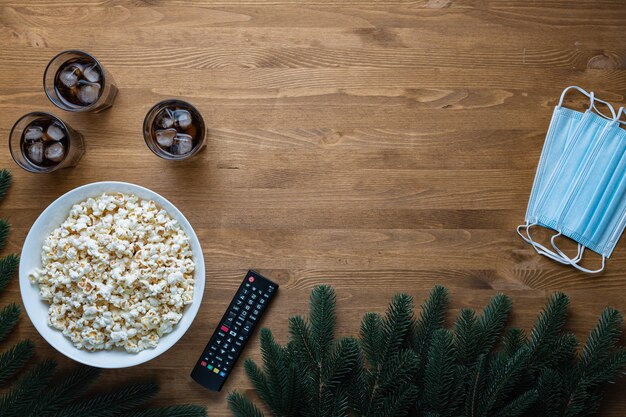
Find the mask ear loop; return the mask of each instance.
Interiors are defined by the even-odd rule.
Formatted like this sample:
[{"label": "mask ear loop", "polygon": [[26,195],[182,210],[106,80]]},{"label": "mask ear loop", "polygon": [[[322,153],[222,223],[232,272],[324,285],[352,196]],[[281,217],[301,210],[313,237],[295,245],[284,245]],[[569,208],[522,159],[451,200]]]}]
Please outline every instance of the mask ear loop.
[{"label": "mask ear loop", "polygon": [[620,124],[626,124],[626,121],[624,121],[620,120],[622,113],[625,113],[626,115],[625,109],[624,107],[620,107],[618,110],[616,118],[616,121]]},{"label": "mask ear loop", "polygon": [[555,253],[544,246],[533,240],[530,234],[530,228],[537,225],[535,222],[526,226],[526,231],[527,239],[524,239],[535,249],[538,254],[545,256],[553,260],[562,264],[570,264],[569,258],[566,259],[559,255],[560,254]]},{"label": "mask ear loop", "polygon": [[571,258],[558,248],[558,247],[555,242],[556,238],[562,235],[561,231],[555,235],[552,236],[551,240],[551,244],[555,251],[565,259],[569,260],[571,262],[577,263],[581,260],[584,253],[585,248],[582,244],[578,243],[577,253],[576,257],[572,258]]},{"label": "mask ear loop", "polygon": [[593,105],[593,93],[594,92],[590,93],[580,87],[576,86],[572,85],[574,86],[569,86],[564,89],[561,95],[559,102],[557,106],[559,108],[561,108],[564,100],[565,96],[569,90],[573,89],[578,91],[589,98],[590,98],[591,101],[590,110]]},{"label": "mask ear loop", "polygon": [[605,266],[606,257],[602,254],[602,262],[601,267],[595,270],[588,269],[581,266],[576,263],[570,263],[570,265],[579,270],[590,274],[594,274],[602,272],[604,270]]},{"label": "mask ear loop", "polygon": [[[595,113],[604,118],[608,120],[615,121],[619,118],[616,114],[614,109],[612,105],[604,100],[598,99],[595,97],[594,92],[591,92],[591,96],[590,98],[591,104],[588,110],[591,111],[595,110]],[[603,104],[610,110],[612,117],[607,116],[600,111],[596,105],[596,101]]]}]

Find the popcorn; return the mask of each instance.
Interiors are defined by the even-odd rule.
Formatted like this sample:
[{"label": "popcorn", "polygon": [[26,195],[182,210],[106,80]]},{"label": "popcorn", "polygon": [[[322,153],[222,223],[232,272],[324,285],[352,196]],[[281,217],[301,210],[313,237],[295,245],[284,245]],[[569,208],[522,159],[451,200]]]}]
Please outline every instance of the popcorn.
[{"label": "popcorn", "polygon": [[42,248],[42,268],[34,270],[28,279],[34,284],[38,284],[41,299],[49,303],[48,324],[62,332],[78,348],[94,351],[118,347],[134,353],[157,346],[161,337],[171,332],[181,319],[185,306],[193,301],[195,263],[188,237],[178,223],[152,201],[125,194],[104,194],[99,197],[88,199],[72,207],[66,220],[47,237]]}]

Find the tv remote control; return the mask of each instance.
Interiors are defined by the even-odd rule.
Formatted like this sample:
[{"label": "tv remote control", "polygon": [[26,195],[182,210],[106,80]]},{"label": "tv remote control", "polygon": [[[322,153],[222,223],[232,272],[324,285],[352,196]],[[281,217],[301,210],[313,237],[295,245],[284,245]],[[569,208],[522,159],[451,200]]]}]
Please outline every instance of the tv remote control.
[{"label": "tv remote control", "polygon": [[274,283],[253,271],[249,271],[243,281],[215,330],[209,342],[192,371],[191,376],[197,383],[212,391],[220,391],[244,348],[256,325],[278,289],[278,285]]}]

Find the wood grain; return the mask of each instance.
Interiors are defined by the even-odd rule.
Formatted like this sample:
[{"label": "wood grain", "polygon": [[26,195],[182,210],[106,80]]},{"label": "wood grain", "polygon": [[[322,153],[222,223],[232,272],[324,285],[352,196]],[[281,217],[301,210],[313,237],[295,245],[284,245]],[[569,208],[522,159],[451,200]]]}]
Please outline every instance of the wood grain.
[{"label": "wood grain", "polygon": [[[135,377],[159,380],[163,389],[156,403],[193,402],[209,405],[211,417],[227,416],[225,391],[251,389],[239,366],[222,394],[208,393],[190,380],[189,371],[246,270],[253,267],[282,284],[279,295],[262,322],[283,342],[287,337],[287,317],[306,312],[309,290],[320,282],[334,285],[339,296],[339,333],[354,334],[365,311],[383,311],[394,292],[407,291],[420,303],[436,283],[451,289],[453,302],[449,320],[463,307],[479,307],[500,290],[514,297],[513,324],[529,328],[550,291],[565,290],[572,299],[570,330],[584,338],[605,306],[612,305],[626,312],[626,245],[619,244],[603,275],[587,276],[537,256],[513,231],[522,220],[552,109],[563,86],[578,84],[619,106],[626,92],[626,38],[621,36],[626,19],[626,8],[622,0],[545,0],[540,2],[493,0],[314,0],[90,1],[86,0],[30,1],[0,0],[0,135],[6,139],[13,123],[21,114],[36,110],[52,111],[85,134],[87,153],[77,168],[42,176],[26,174],[14,164],[5,145],[0,152],[0,165],[11,168],[16,182],[0,208],[0,215],[14,226],[5,252],[19,252],[28,229],[42,210],[58,196],[81,184],[103,180],[131,181],[156,190],[177,205],[191,221],[202,242],[207,270],[206,298],[191,329],[176,346],[155,361],[133,368],[104,372],[103,388]],[[54,108],[42,92],[42,71],[53,54],[68,48],[82,48],[95,54],[113,75],[121,92],[113,108],[101,114],[70,114]],[[196,104],[208,125],[208,149],[192,160],[180,163],[164,162],[148,152],[140,132],[144,115],[154,103],[168,97],[181,97]],[[64,366],[70,364],[41,339],[25,315],[10,341],[30,336],[39,344],[37,358],[56,357]],[[624,381],[612,387],[599,415],[621,417],[626,404]],[[2,296],[2,302],[20,301],[17,281]],[[258,340],[254,338],[243,356],[259,359]],[[585,103],[573,95],[567,105],[580,109]]]}]

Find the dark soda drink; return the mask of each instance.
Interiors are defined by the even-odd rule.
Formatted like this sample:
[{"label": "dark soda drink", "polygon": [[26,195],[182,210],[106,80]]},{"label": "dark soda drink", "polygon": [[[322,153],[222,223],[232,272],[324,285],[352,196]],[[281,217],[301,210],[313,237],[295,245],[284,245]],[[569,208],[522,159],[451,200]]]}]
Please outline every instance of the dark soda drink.
[{"label": "dark soda drink", "polygon": [[203,118],[194,106],[182,100],[167,100],[157,104],[148,113],[144,122],[144,138],[149,148],[156,154],[166,159],[185,159],[199,152],[204,146],[205,127]]},{"label": "dark soda drink", "polygon": [[55,76],[54,86],[58,96],[67,106],[88,106],[96,102],[99,98],[102,91],[101,85],[102,77],[101,69],[97,63],[87,58],[75,58],[67,61],[60,67]]},{"label": "dark soda drink", "polygon": [[69,50],[60,53],[49,62],[44,74],[44,91],[53,104],[62,109],[75,112],[83,112],[87,111],[98,112],[111,107],[117,93],[112,77],[95,57],[83,51],[75,50]]},{"label": "dark soda drink", "polygon": [[18,120],[11,131],[10,140],[10,151],[15,161],[23,168],[32,172],[50,172],[60,168],[75,165],[84,153],[83,139],[81,134],[53,115],[41,112],[39,113],[29,113]]}]

